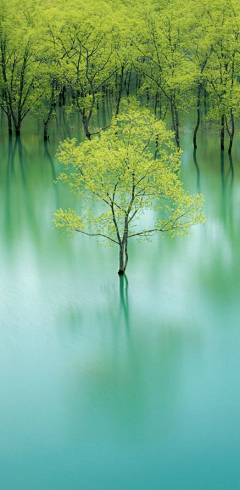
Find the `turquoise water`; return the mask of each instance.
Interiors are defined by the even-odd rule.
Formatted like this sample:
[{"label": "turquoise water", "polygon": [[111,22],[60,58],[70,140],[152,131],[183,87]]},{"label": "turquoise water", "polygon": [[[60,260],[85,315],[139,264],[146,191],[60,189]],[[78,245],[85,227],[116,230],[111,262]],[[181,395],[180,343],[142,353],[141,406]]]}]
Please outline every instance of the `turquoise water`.
[{"label": "turquoise water", "polygon": [[94,241],[86,237],[66,238],[53,229],[52,214],[59,207],[74,206],[74,199],[64,186],[52,183],[61,169],[54,156],[59,139],[78,131],[78,121],[72,127],[62,120],[58,121],[48,146],[44,148],[39,127],[30,119],[24,130],[21,143],[9,142],[1,128],[0,204],[0,490],[76,490],[165,490],[240,489],[239,450],[240,428],[240,328],[239,324],[240,262],[240,163],[238,155],[239,139],[231,162],[227,154],[221,159],[218,135],[202,127],[196,163],[193,157],[191,142],[191,120],[186,126],[182,139],[184,150],[182,175],[186,188],[192,193],[200,190],[205,196],[206,225],[195,228],[189,238],[156,239],[150,244],[132,242],[127,280],[120,283],[117,274],[117,250],[98,247]]}]

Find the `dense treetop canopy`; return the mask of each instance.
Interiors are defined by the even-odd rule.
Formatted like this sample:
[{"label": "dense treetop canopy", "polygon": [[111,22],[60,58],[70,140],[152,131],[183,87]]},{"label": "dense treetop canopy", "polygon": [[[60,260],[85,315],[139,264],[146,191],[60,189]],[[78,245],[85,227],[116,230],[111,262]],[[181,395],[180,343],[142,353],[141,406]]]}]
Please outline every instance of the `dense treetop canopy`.
[{"label": "dense treetop canopy", "polygon": [[222,150],[224,146],[225,134],[229,136],[229,150],[231,151],[235,130],[235,121],[239,114],[239,63],[239,35],[240,5],[238,0],[133,0],[51,0],[0,0],[0,104],[7,117],[10,134],[13,127],[19,135],[22,122],[28,113],[43,121],[44,137],[48,138],[50,120],[54,117],[56,105],[60,103],[69,113],[77,111],[81,114],[85,135],[89,139],[96,130],[93,126],[93,119],[103,96],[110,96],[115,106],[113,113],[119,114],[122,96],[134,91],[138,97],[145,97],[157,116],[162,119],[167,117],[175,134],[176,145],[180,146],[181,117],[191,106],[196,108],[196,126],[194,132],[194,146],[197,147],[197,133],[200,121],[203,116],[201,109],[203,102],[207,108],[205,117],[215,123],[220,132]]}]

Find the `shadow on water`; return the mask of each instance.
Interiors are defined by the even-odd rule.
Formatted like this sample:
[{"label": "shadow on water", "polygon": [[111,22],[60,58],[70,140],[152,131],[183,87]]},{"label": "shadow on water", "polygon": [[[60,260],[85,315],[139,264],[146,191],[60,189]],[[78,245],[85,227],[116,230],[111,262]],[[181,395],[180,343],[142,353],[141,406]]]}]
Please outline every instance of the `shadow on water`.
[{"label": "shadow on water", "polygon": [[225,156],[224,151],[221,151],[220,166],[221,170],[221,174],[222,190],[222,200],[224,208],[223,210],[224,212],[225,206],[226,188],[225,170]]},{"label": "shadow on water", "polygon": [[232,226],[234,221],[233,214],[233,192],[234,174],[234,168],[233,164],[232,155],[228,153],[229,163],[229,169],[227,175],[227,179],[229,175],[230,181],[230,189],[229,208],[229,218],[231,226]]},{"label": "shadow on water", "polygon": [[226,164],[224,151],[221,151],[220,164],[221,177],[222,199],[222,212],[223,222],[226,222],[227,214],[230,222],[232,222],[232,218],[233,218],[232,214],[233,210],[232,200],[233,196],[234,172],[234,168],[232,156],[231,154],[228,154],[229,168]]},{"label": "shadow on water", "polygon": [[8,176],[10,175],[14,176],[14,166],[15,156],[17,148],[17,142],[16,138],[13,145],[13,139],[11,135],[9,138],[8,147],[7,166],[7,172]]},{"label": "shadow on water", "polygon": [[52,173],[52,176],[53,180],[56,180],[56,173],[53,159],[49,151],[48,141],[44,141],[44,157],[49,161]]},{"label": "shadow on water", "polygon": [[[84,329],[79,336],[74,328],[74,344],[77,348],[72,364],[66,391],[66,398],[71,416],[72,430],[73,437],[81,437],[89,419],[94,421],[95,430],[101,430],[102,420],[108,417],[113,430],[121,428],[121,437],[128,437],[129,432],[134,439],[138,440],[140,433],[148,437],[157,439],[172,431],[174,423],[174,409],[179,393],[184,352],[193,352],[195,362],[201,362],[202,332],[195,325],[188,327],[180,322],[172,323],[157,315],[155,311],[149,310],[141,316],[138,309],[129,308],[129,285],[126,277],[120,277],[119,282],[119,296],[115,288],[114,297],[108,297],[105,306],[101,306],[102,296],[95,308],[89,308],[89,302],[83,303],[80,311],[68,314],[68,321],[85,322]],[[155,426],[151,426],[152,417],[160,422]],[[151,409],[151,416],[146,418],[149,405]],[[135,290],[131,292],[132,299],[136,301]],[[105,284],[104,292],[109,291],[109,286]],[[119,309],[115,307],[117,298],[119,302]],[[123,326],[127,328],[131,335],[126,335],[126,330]],[[89,339],[83,344],[85,336]]]},{"label": "shadow on water", "polygon": [[11,183],[12,179],[14,176],[14,160],[17,147],[17,143],[16,139],[13,146],[13,139],[11,135],[9,138],[8,146],[8,150],[6,170],[6,181],[5,204],[5,229],[6,235],[8,239],[11,234]]},{"label": "shadow on water", "polygon": [[51,170],[52,178],[54,189],[56,203],[56,207],[58,208],[62,205],[61,204],[59,201],[59,196],[58,187],[56,184],[57,176],[53,158],[52,157],[51,153],[49,150],[49,143],[48,141],[44,141],[44,158],[48,160],[49,161]]},{"label": "shadow on water", "polygon": [[[122,276],[118,276],[118,294],[116,289],[111,286],[104,286],[102,291],[105,299],[108,298],[107,303],[100,306],[97,304],[92,307],[85,317],[84,312],[78,305],[74,306],[68,307],[66,311],[61,311],[59,316],[61,324],[66,332],[66,326],[72,333],[77,333],[83,329],[88,328],[89,323],[91,323],[91,314],[98,317],[98,325],[104,325],[104,329],[107,327],[114,335],[115,339],[125,332],[127,333],[127,336],[130,340],[130,332],[131,328],[130,319],[129,298],[128,293],[129,283],[126,275]],[[106,323],[106,319],[108,319],[107,325]],[[124,329],[120,328],[124,326]]]},{"label": "shadow on water", "polygon": [[[6,164],[6,181],[5,204],[5,227],[6,235],[11,242],[13,243],[17,234],[19,234],[20,230],[28,223],[28,227],[34,239],[35,245],[36,247],[41,241],[40,233],[35,208],[35,195],[32,189],[30,176],[27,165],[28,159],[28,153],[19,136],[14,139],[11,136],[8,143],[8,152]],[[28,175],[28,180],[25,176]]]},{"label": "shadow on water", "polygon": [[229,168],[227,176],[228,176],[229,173],[230,176],[231,184],[231,188],[233,187],[234,175],[234,169],[232,155],[228,153],[229,163]]},{"label": "shadow on water", "polygon": [[129,308],[128,289],[129,285],[128,280],[126,275],[122,275],[124,276],[119,276],[119,287],[120,307],[120,313],[119,317],[121,317],[123,313],[124,322],[126,327],[126,331],[130,334],[130,329]]},{"label": "shadow on water", "polygon": [[197,154],[196,149],[194,149],[193,154],[193,158],[194,164],[196,168],[197,178],[197,188],[199,194],[200,192],[200,169],[197,159]]},{"label": "shadow on water", "polygon": [[72,129],[67,116],[65,110],[60,110],[56,115],[56,125],[59,136],[60,134],[61,139],[70,138],[72,138]]},{"label": "shadow on water", "polygon": [[22,143],[20,136],[16,138],[16,141],[18,150],[18,154],[20,166],[22,177],[22,181],[25,188],[26,188],[26,179],[24,163],[23,159],[23,157],[26,162],[27,160],[27,153],[25,148]]}]

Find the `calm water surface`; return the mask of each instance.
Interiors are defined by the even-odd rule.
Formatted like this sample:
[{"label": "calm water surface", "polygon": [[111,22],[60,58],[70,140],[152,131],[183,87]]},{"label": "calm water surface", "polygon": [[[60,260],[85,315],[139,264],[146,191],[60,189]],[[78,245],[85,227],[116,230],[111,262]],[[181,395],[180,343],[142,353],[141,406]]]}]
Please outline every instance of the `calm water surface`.
[{"label": "calm water surface", "polygon": [[73,127],[60,119],[47,148],[43,144],[34,122],[30,120],[24,130],[21,143],[9,143],[1,128],[0,172],[0,490],[7,490],[151,490],[168,489],[181,490],[240,489],[239,443],[240,435],[240,254],[240,139],[230,162],[227,154],[221,159],[218,136],[203,128],[196,162],[193,158],[190,121],[181,137],[184,149],[182,175],[186,188],[192,193],[199,190],[205,194],[206,225],[195,228],[191,237],[180,239],[155,239],[152,244],[131,242],[128,280],[120,283],[117,274],[117,249],[98,248],[94,241],[85,237],[67,238],[52,228],[52,214],[59,207],[75,206],[75,201],[64,186],[52,183],[61,169],[54,156],[59,139],[78,131],[78,120]]}]

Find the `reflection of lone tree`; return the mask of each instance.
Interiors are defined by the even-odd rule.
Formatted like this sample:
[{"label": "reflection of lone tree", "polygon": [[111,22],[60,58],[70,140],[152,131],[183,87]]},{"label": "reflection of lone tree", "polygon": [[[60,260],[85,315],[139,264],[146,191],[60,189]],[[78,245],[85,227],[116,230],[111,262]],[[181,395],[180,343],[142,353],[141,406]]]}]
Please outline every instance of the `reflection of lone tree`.
[{"label": "reflection of lone tree", "polygon": [[[75,147],[75,140],[67,140],[61,144],[58,156],[67,169],[71,164],[75,170],[71,173],[61,173],[58,179],[69,184],[71,189],[86,207],[80,217],[71,209],[64,211],[60,208],[55,215],[55,224],[57,228],[62,228],[71,234],[75,231],[102,239],[119,246],[119,274],[124,274],[128,261],[128,241],[134,237],[148,239],[153,235],[160,232],[172,234],[172,236],[185,234],[192,225],[203,221],[202,204],[203,198],[199,195],[192,197],[185,192],[179,179],[180,153],[174,146],[172,139],[173,134],[167,130],[163,122],[158,120],[148,110],[129,105],[125,113],[115,118],[110,128],[91,141],[87,141]],[[98,214],[93,213],[96,209],[91,197],[99,201],[102,205]],[[158,141],[158,156],[155,160],[153,153],[156,141]]]},{"label": "reflection of lone tree", "polygon": [[125,275],[120,275],[119,278],[119,283],[120,303],[120,309],[123,311],[126,329],[129,331],[129,313],[128,294],[128,281],[126,273]]}]

